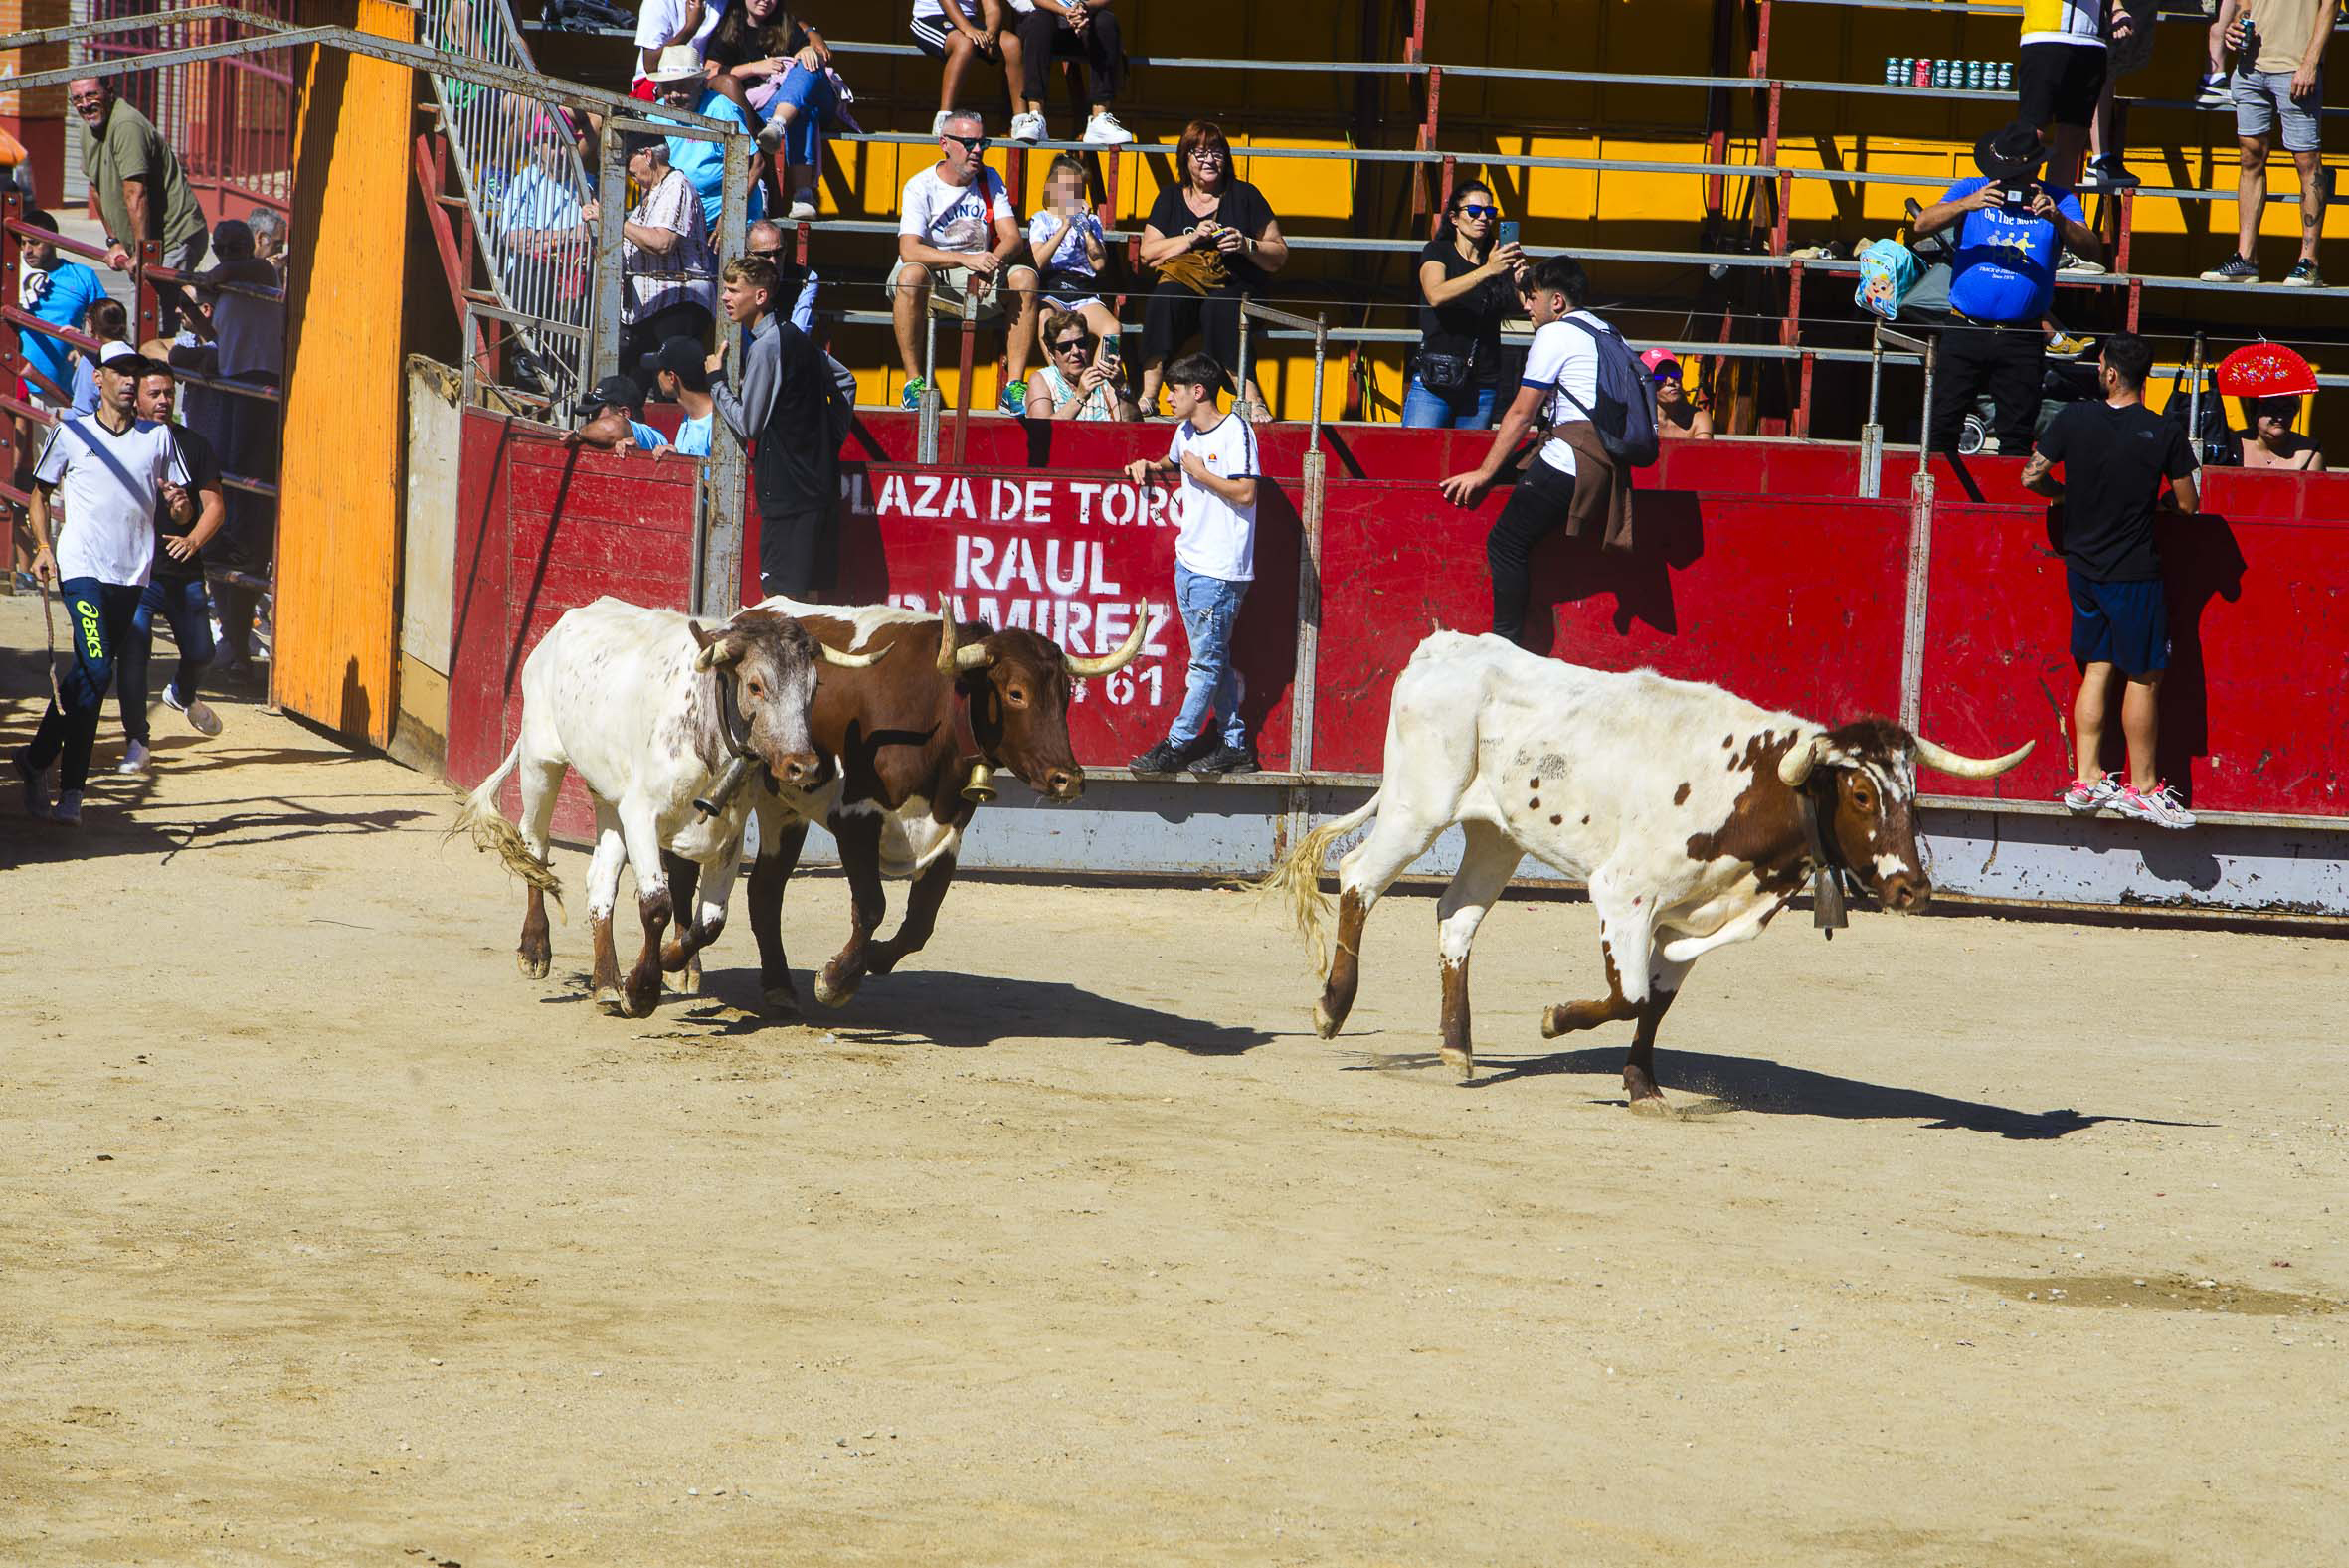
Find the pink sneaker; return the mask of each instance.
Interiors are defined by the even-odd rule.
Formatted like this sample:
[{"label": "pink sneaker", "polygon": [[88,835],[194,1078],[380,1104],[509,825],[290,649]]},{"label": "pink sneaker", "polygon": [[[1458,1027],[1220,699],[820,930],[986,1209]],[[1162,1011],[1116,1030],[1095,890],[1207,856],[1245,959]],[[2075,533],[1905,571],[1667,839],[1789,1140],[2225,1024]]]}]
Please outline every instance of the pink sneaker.
[{"label": "pink sneaker", "polygon": [[2173,786],[2158,782],[2152,790],[2141,792],[2126,784],[2121,785],[2112,807],[2120,814],[2167,829],[2181,830],[2193,827],[2197,819],[2180,801]]},{"label": "pink sneaker", "polygon": [[2107,774],[2092,782],[2076,779],[2060,796],[2061,803],[2076,814],[2091,815],[2113,804],[2121,787],[2113,775]]}]

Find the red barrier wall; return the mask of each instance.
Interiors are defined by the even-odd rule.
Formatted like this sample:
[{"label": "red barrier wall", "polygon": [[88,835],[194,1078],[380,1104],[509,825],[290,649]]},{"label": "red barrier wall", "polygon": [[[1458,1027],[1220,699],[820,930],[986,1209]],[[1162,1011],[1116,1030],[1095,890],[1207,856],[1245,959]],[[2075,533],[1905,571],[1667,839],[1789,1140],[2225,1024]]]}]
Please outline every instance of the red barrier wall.
[{"label": "red barrier wall", "polygon": [[[519,733],[522,661],[564,610],[608,595],[639,604],[682,608],[690,601],[696,464],[567,446],[483,411],[467,410],[460,456],[447,769],[450,779],[468,789],[497,768]],[[555,831],[576,841],[592,837],[593,811],[576,777],[564,783]],[[518,811],[518,789],[510,780],[500,793],[507,813]]]},{"label": "red barrier wall", "polygon": [[[1883,501],[1859,501],[1853,448],[1722,440],[1674,443],[1640,482],[1634,552],[1617,559],[1555,537],[1536,554],[1536,604],[1549,607],[1549,651],[1599,667],[1652,666],[1829,721],[1897,710],[1911,525],[1908,454],[1886,457]],[[1173,532],[1156,503],[1114,474],[1136,455],[1163,453],[1167,427],[1031,426],[994,416],[971,421],[964,468],[914,466],[912,417],[869,412],[851,438],[842,525],[843,597],[933,607],[943,592],[965,616],[1035,625],[1084,653],[1115,645],[1137,597],[1154,609],[1146,655],[1123,677],[1086,684],[1071,720],[1081,762],[1116,769],[1162,734],[1180,702],[1186,644],[1173,617]],[[2349,613],[2339,587],[2349,555],[2349,477],[2212,471],[2206,514],[2163,524],[2176,646],[2164,697],[2164,771],[2204,809],[2349,815],[2330,770],[2349,738],[2338,696],[2349,659]],[[681,464],[567,451],[475,414],[467,418],[450,771],[462,784],[479,779],[510,745],[520,659],[561,610],[601,594],[682,607],[690,587],[691,483]],[[1377,772],[1391,679],[1427,629],[1490,623],[1483,542],[1501,498],[1469,513],[1443,503],[1433,480],[1481,460],[1487,436],[1352,426],[1325,433],[1324,599],[1312,767],[1321,772]],[[1936,462],[1922,688],[1922,727],[1949,746],[1982,753],[2040,740],[2027,768],[1986,786],[1933,779],[1934,789],[2045,800],[2069,777],[2068,716],[2074,684],[2062,564],[2049,550],[2046,505],[2018,487],[2019,459]],[[1291,767],[1303,428],[1267,430],[1256,574],[1241,621],[1242,701],[1268,768]],[[747,519],[746,596],[756,598],[756,511]]]}]

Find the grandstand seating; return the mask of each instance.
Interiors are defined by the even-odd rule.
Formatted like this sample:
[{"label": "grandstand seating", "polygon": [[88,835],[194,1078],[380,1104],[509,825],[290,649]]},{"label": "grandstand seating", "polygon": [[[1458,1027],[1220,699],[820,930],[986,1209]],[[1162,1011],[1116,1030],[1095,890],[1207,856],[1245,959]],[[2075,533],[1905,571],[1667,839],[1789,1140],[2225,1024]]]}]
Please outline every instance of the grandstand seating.
[{"label": "grandstand seating", "polygon": [[[1328,316],[1354,351],[1355,376],[1331,379],[1324,414],[1392,419],[1413,321],[1410,260],[1451,180],[1474,170],[1494,181],[1531,250],[1569,249],[1591,261],[1598,298],[1633,336],[1688,345],[1734,343],[1708,368],[1730,428],[1852,438],[1865,402],[1867,325],[1849,300],[1849,267],[1799,253],[1893,233],[1906,196],[1920,199],[1969,170],[1972,141],[2002,118],[2011,93],[1886,87],[1886,55],[2012,59],[2015,8],[1928,0],[1567,0],[1505,7],[1394,0],[1267,8],[1214,0],[1182,8],[1126,0],[1127,35],[1138,66],[1124,117],[1142,139],[1121,154],[1092,156],[1099,210],[1116,235],[1138,234],[1183,120],[1198,114],[1221,121],[1238,152],[1237,172],[1264,190],[1299,254],[1277,280],[1272,303]],[[2349,369],[2330,346],[2349,337],[2348,287],[2309,295],[2198,282],[2193,275],[2231,249],[2235,152],[2232,116],[2187,103],[2204,44],[2201,15],[2165,16],[2152,65],[2122,83],[2138,192],[2090,199],[2091,217],[2115,243],[2111,275],[2067,277],[2057,307],[2067,324],[2089,332],[2136,324],[2173,360],[2205,329],[2214,353],[2267,331],[2301,345],[2324,371]],[[859,372],[862,400],[894,403],[898,372],[878,315],[898,188],[929,159],[937,69],[906,44],[894,2],[832,29],[868,134],[836,139],[822,185],[825,219],[806,232],[840,321],[834,349]],[[542,70],[600,86],[625,81],[627,46],[620,38],[532,32]],[[1311,387],[1309,355],[1292,334],[1268,332],[1257,355],[1282,414],[1303,415]],[[997,144],[991,159],[1032,209],[1047,157]],[[2294,175],[2278,158],[2266,230],[2279,252],[2296,228]],[[2347,108],[2327,111],[2328,161],[2340,167]],[[2320,398],[2319,432],[2349,439],[2349,418]],[[1893,439],[1915,395],[1887,388]],[[1053,130],[1071,136],[1082,121],[1073,104],[1053,103]],[[993,368],[981,368],[973,405],[994,406]],[[2336,203],[2326,229],[2336,247],[2349,219]]]}]

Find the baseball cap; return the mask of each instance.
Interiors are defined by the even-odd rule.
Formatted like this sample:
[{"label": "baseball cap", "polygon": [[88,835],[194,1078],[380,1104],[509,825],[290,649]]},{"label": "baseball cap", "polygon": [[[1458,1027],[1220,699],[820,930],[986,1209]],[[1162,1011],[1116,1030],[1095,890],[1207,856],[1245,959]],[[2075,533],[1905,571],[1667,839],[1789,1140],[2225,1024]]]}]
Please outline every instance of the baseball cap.
[{"label": "baseball cap", "polygon": [[686,389],[705,393],[709,387],[705,350],[696,339],[680,335],[668,338],[654,351],[645,356],[646,386],[654,385],[657,372],[664,371],[676,375]]},{"label": "baseball cap", "polygon": [[104,365],[119,359],[139,357],[137,350],[127,343],[119,340],[108,340],[101,344],[97,357],[99,364]]},{"label": "baseball cap", "polygon": [[625,374],[614,374],[599,380],[586,402],[586,406],[593,408],[616,407],[631,409],[640,406],[643,400],[642,390],[636,381]]},{"label": "baseball cap", "polygon": [[1641,363],[1652,378],[1668,373],[1676,377],[1681,375],[1681,366],[1676,357],[1668,350],[1659,347],[1649,349],[1641,355]]}]

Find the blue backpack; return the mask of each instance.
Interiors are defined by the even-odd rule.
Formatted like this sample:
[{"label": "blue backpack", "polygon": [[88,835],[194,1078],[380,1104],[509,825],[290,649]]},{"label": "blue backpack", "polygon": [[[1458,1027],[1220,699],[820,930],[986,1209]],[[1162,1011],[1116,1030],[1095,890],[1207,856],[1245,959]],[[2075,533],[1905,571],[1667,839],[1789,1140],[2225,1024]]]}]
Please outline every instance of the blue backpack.
[{"label": "blue backpack", "polygon": [[1658,416],[1653,383],[1646,370],[1617,331],[1570,315],[1561,318],[1591,336],[1597,348],[1596,408],[1586,406],[1560,383],[1558,389],[1593,425],[1603,449],[1618,466],[1638,468],[1654,465],[1659,451]]}]

